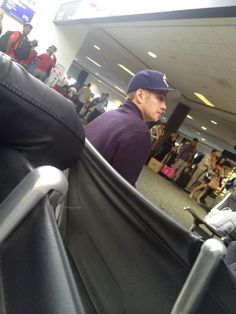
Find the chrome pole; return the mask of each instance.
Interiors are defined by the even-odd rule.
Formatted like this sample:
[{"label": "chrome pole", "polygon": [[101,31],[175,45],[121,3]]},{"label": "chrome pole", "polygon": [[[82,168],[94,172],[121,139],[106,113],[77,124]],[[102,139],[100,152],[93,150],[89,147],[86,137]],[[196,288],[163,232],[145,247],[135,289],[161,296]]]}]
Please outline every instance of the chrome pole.
[{"label": "chrome pole", "polygon": [[214,274],[218,267],[220,262],[223,258],[226,253],[226,249],[225,245],[218,240],[212,238],[205,241],[193,266],[182,288],[171,312],[171,314],[192,314],[196,313],[207,290],[212,280]]}]

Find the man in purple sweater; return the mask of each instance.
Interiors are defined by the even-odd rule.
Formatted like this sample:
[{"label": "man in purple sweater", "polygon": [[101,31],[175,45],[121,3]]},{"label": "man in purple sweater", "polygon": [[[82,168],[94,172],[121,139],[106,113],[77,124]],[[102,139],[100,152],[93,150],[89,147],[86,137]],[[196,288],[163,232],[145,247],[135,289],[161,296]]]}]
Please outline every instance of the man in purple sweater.
[{"label": "man in purple sweater", "polygon": [[121,108],[104,113],[87,125],[85,132],[87,138],[101,154],[130,184],[135,185],[142,168],[150,153],[151,149],[151,137],[146,122],[151,121],[157,121],[166,109],[166,96],[168,92],[173,90],[167,83],[166,76],[161,72],[150,70],[144,70],[139,72],[130,80],[127,91],[127,99]]}]

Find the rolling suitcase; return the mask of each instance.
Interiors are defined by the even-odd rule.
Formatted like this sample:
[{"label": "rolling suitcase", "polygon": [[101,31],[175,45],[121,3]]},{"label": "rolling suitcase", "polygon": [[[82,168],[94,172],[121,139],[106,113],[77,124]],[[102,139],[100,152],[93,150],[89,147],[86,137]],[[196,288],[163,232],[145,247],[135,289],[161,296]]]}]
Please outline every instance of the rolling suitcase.
[{"label": "rolling suitcase", "polygon": [[192,175],[188,168],[185,168],[182,172],[179,177],[175,182],[175,184],[179,187],[184,189],[187,185],[190,180]]}]

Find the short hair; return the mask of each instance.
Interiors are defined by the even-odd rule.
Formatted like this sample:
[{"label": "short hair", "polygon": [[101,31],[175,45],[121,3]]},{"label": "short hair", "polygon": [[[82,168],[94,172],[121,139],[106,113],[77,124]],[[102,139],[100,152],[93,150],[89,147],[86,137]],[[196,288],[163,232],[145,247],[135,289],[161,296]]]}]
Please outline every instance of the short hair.
[{"label": "short hair", "polygon": [[51,45],[52,46],[48,47],[54,51],[54,54],[57,50],[56,46],[55,45]]},{"label": "short hair", "polygon": [[127,94],[127,98],[131,100],[133,100],[135,96],[136,91],[132,92],[131,92]]},{"label": "short hair", "polygon": [[193,138],[193,141],[198,142],[199,142],[198,138]]}]

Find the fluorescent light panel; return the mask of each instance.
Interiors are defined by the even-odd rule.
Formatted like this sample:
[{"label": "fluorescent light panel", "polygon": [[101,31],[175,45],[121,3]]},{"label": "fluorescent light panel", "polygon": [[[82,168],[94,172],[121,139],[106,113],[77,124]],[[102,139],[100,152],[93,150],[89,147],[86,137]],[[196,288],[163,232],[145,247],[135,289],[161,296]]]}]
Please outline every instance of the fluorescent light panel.
[{"label": "fluorescent light panel", "polygon": [[207,128],[203,126],[200,128],[203,130],[207,130]]},{"label": "fluorescent light panel", "polygon": [[123,93],[125,93],[125,91],[117,86],[114,86],[116,89]]},{"label": "fluorescent light panel", "polygon": [[153,58],[157,58],[157,55],[154,53],[150,51],[148,51],[148,55],[152,57]]},{"label": "fluorescent light panel", "polygon": [[211,107],[215,107],[205,96],[199,93],[195,92],[194,91],[194,95],[198,97],[204,104]]},{"label": "fluorescent light panel", "polygon": [[191,115],[187,115],[187,118],[193,120],[193,117]]},{"label": "fluorescent light panel", "polygon": [[100,47],[96,45],[93,45],[94,48],[98,50],[100,50]]},{"label": "fluorescent light panel", "polygon": [[219,123],[213,120],[211,120],[211,124],[212,123],[216,125]]},{"label": "fluorescent light panel", "polygon": [[200,132],[196,132],[197,136],[198,135],[202,134]]},{"label": "fluorescent light panel", "polygon": [[201,138],[202,141],[205,141],[205,138]]},{"label": "fluorescent light panel", "polygon": [[86,60],[87,59],[91,62],[95,64],[96,66],[101,67],[101,65],[97,63],[97,62],[90,58],[91,57],[86,56]]},{"label": "fluorescent light panel", "polygon": [[136,75],[135,74],[123,65],[122,64],[118,64],[118,66],[128,73],[132,76]]}]

